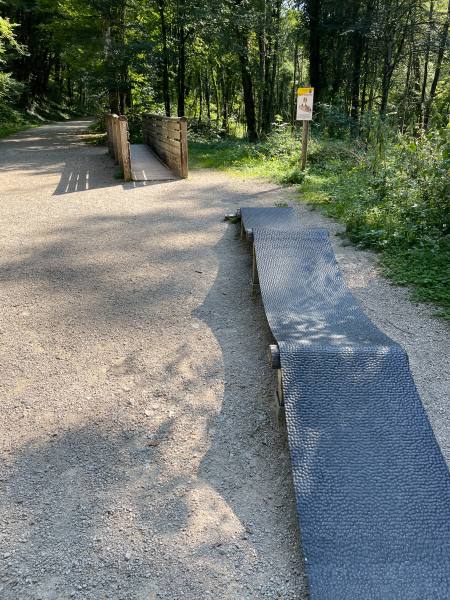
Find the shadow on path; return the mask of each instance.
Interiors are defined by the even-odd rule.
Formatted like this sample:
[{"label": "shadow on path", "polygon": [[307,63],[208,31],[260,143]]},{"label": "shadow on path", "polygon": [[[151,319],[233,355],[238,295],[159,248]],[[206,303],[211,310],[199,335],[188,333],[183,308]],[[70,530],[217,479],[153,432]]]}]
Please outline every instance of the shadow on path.
[{"label": "shadow on path", "polygon": [[[2,480],[1,520],[5,525],[1,541],[2,565],[0,596],[6,600],[21,598],[102,600],[208,598],[239,600],[258,598],[302,598],[303,588],[291,476],[285,438],[273,421],[273,386],[265,354],[269,338],[259,301],[252,301],[248,287],[250,258],[244,245],[236,243],[230,227],[215,246],[216,236],[204,228],[218,226],[209,205],[222,205],[209,188],[204,190],[194,218],[178,205],[141,214],[97,215],[75,219],[46,233],[40,241],[21,248],[21,255],[0,265],[0,277],[5,290],[34,290],[33,318],[41,335],[49,331],[49,347],[45,347],[38,378],[20,400],[29,407],[21,426],[25,429],[35,417],[35,438],[7,455]],[[90,370],[111,357],[100,347],[119,345],[125,359],[105,365],[105,373],[88,386]],[[41,423],[50,410],[61,411],[60,427],[44,432]],[[27,331],[20,324],[16,336],[21,347]],[[206,323],[196,338],[192,322]],[[74,364],[87,381],[74,388],[78,376]],[[64,426],[66,416],[72,414],[74,425]],[[99,411],[93,414],[94,401],[102,403]],[[205,276],[217,272],[216,277],[205,284]],[[16,411],[16,398],[9,407]]]}]

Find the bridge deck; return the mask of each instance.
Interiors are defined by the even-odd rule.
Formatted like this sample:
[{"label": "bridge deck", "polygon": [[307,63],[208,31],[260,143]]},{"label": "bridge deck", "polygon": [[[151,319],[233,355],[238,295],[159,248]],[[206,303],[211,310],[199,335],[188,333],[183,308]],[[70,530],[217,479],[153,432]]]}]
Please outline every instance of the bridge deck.
[{"label": "bridge deck", "polygon": [[133,144],[130,149],[131,159],[132,179],[135,181],[155,181],[174,180],[178,178],[145,144]]}]

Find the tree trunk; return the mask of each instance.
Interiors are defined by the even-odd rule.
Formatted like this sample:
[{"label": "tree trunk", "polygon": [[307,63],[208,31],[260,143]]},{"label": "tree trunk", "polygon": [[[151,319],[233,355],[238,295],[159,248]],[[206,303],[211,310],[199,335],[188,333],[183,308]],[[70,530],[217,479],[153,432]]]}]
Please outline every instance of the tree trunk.
[{"label": "tree trunk", "polygon": [[201,123],[203,115],[203,98],[202,79],[201,70],[199,73],[199,123]]},{"label": "tree trunk", "polygon": [[239,60],[241,68],[241,72],[244,100],[247,128],[247,132],[249,141],[253,142],[257,141],[258,137],[256,123],[256,116],[253,92],[253,84],[250,71],[250,67],[248,57],[248,39],[242,36],[240,42]]},{"label": "tree trunk", "polygon": [[420,101],[420,106],[421,116],[423,116],[425,112],[425,104],[426,94],[428,79],[428,72],[430,52],[431,40],[431,33],[433,25],[434,0],[430,0],[429,10],[428,17],[428,28],[426,44],[425,52],[424,65],[424,69],[422,85]]},{"label": "tree trunk", "polygon": [[323,84],[322,79],[321,56],[321,9],[322,7],[321,0],[308,0],[306,7],[309,24],[309,58],[310,80],[311,86],[315,88],[315,95],[316,101],[320,101],[322,94],[322,90]]},{"label": "tree trunk", "polygon": [[186,85],[185,79],[186,69],[186,50],[185,45],[186,39],[182,15],[179,20],[181,21],[178,27],[178,100],[177,105],[179,117],[185,116],[185,107]]},{"label": "tree trunk", "polygon": [[383,68],[381,90],[381,94],[380,115],[383,119],[386,116],[389,94],[392,71],[391,67],[392,57],[392,41],[388,40],[386,44]]},{"label": "tree trunk", "polygon": [[217,126],[219,126],[220,118],[220,107],[219,94],[218,87],[213,69],[211,69],[211,80],[214,94],[214,98],[216,107],[216,120]]},{"label": "tree trunk", "polygon": [[296,117],[296,105],[298,78],[298,66],[299,46],[299,42],[298,29],[295,41],[294,56],[294,66],[293,81],[291,93],[291,122],[294,127]]},{"label": "tree trunk", "polygon": [[165,14],[165,0],[158,0],[158,8],[160,19],[162,43],[163,47],[163,67],[162,72],[163,94],[164,103],[166,116],[171,116],[170,88],[169,87],[169,61],[167,45],[167,32]]},{"label": "tree trunk", "polygon": [[260,8],[261,20],[260,29],[258,33],[259,66],[258,106],[258,123],[259,131],[262,132],[263,122],[264,107],[266,88],[266,62],[267,58],[266,21],[266,0],[261,0],[261,4]]},{"label": "tree trunk", "polygon": [[228,82],[226,79],[224,71],[222,71],[222,127],[224,131],[228,133],[228,129],[229,125],[228,120],[228,95],[229,89]]},{"label": "tree trunk", "polygon": [[439,45],[438,52],[435,64],[435,71],[434,76],[426,105],[423,122],[425,131],[428,129],[432,104],[436,94],[437,86],[439,82],[444,54],[447,44],[448,34],[450,22],[450,0],[449,0],[446,18],[443,25]]},{"label": "tree trunk", "polygon": [[211,102],[210,95],[211,97],[210,91],[209,70],[207,66],[205,74],[205,87],[204,91],[205,95],[205,101],[206,105],[207,115],[208,125],[211,121]]},{"label": "tree trunk", "polygon": [[272,61],[272,65],[270,80],[268,109],[267,114],[266,131],[270,132],[274,119],[274,108],[275,104],[274,101],[276,96],[275,91],[277,76],[278,57],[279,49],[279,37],[281,10],[281,0],[278,0],[273,14],[274,26],[274,43]]},{"label": "tree trunk", "polygon": [[360,91],[362,57],[363,45],[363,38],[360,29],[356,24],[359,16],[358,11],[359,3],[355,2],[353,6],[353,15],[354,31],[352,37],[352,51],[353,57],[351,91],[351,109],[350,113],[352,124],[352,131],[353,135],[357,135],[359,130]]}]

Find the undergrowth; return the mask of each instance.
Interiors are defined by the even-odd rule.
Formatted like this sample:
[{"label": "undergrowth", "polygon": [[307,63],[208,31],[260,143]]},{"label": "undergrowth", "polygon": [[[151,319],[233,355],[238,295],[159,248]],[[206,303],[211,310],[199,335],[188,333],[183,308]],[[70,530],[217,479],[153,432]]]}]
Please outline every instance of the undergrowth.
[{"label": "undergrowth", "polygon": [[84,112],[73,108],[62,106],[50,100],[43,99],[39,102],[27,109],[18,109],[6,103],[0,103],[0,139],[20,131],[39,126],[49,121],[61,121],[82,116],[86,116]]},{"label": "undergrowth", "polygon": [[213,141],[198,139],[190,144],[190,160],[192,168],[215,168],[225,170],[230,173],[252,177],[263,177],[279,183],[298,185],[299,199],[319,208],[328,215],[344,223],[350,240],[361,247],[370,248],[380,253],[380,263],[385,274],[397,284],[411,286],[414,299],[433,303],[440,307],[440,314],[450,323],[450,129],[419,136],[397,135],[391,137],[382,123],[371,130],[365,141],[331,138],[316,132],[309,144],[308,167],[304,174],[298,167],[300,148],[299,136],[293,137],[288,127],[281,127],[264,142],[255,145],[233,138]]}]

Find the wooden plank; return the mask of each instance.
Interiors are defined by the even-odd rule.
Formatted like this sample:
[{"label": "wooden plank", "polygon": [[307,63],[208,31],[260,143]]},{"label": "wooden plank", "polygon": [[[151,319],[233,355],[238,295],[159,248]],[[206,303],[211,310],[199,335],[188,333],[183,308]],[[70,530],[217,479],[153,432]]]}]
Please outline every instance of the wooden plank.
[{"label": "wooden plank", "polygon": [[181,130],[179,129],[177,130],[169,128],[163,128],[153,127],[149,125],[143,125],[143,131],[147,131],[149,134],[166,138],[177,141],[181,140]]},{"label": "wooden plank", "polygon": [[184,178],[188,176],[188,156],[187,133],[187,118],[168,118],[161,115],[145,115],[143,119],[143,134],[145,143],[155,150],[155,151],[178,175]]},{"label": "wooden plank", "polygon": [[143,118],[145,119],[149,119],[157,121],[164,121],[170,123],[178,123],[183,120],[187,121],[186,117],[168,117],[163,115],[148,113],[144,114]]},{"label": "wooden plank", "polygon": [[187,128],[187,120],[183,120],[180,124],[181,124],[181,163],[180,176],[184,178],[188,178],[188,151]]},{"label": "wooden plank", "polygon": [[170,132],[176,132],[180,131],[181,127],[180,123],[165,123],[146,120],[143,121],[143,126],[150,127],[154,129],[164,130]]},{"label": "wooden plank", "polygon": [[134,145],[131,145],[131,155],[132,177],[134,181],[158,181],[173,180],[177,178],[146,145],[142,144]]},{"label": "wooden plank", "polygon": [[158,138],[153,138],[153,143],[163,148],[173,152],[175,154],[180,154],[181,145],[180,142],[178,142],[157,137]]},{"label": "wooden plank", "polygon": [[113,144],[114,148],[114,156],[116,163],[119,163],[119,141],[118,120],[118,116],[114,114],[112,116]]},{"label": "wooden plank", "polygon": [[143,127],[143,131],[148,133],[149,135],[156,136],[173,141],[180,142],[182,134],[180,130],[172,132],[167,130],[148,127]]},{"label": "wooden plank", "polygon": [[128,121],[126,117],[122,116],[118,118],[119,126],[120,139],[121,155],[121,165],[125,181],[129,181],[132,179],[131,164],[130,147],[128,137],[129,137],[128,130]]}]

